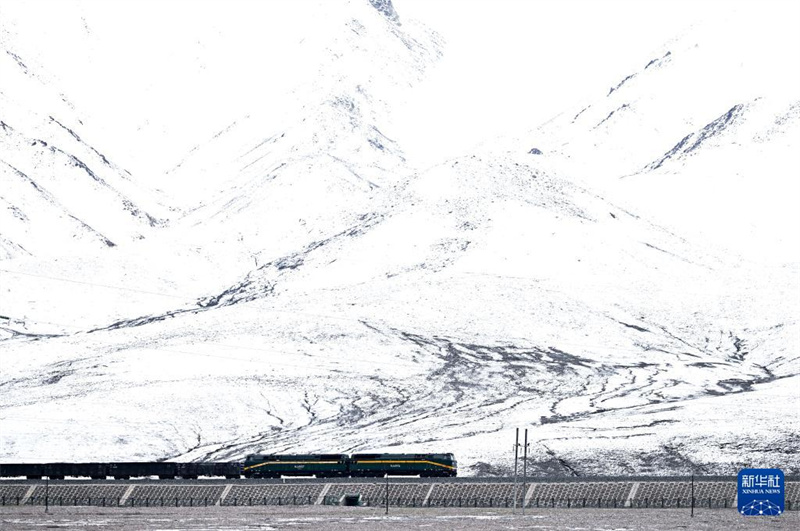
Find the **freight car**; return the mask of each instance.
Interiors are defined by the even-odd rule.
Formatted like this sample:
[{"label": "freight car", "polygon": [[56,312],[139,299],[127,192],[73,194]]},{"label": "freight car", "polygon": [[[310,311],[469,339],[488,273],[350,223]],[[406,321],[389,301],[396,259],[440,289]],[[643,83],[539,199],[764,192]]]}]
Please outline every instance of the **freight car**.
[{"label": "freight car", "polygon": [[52,480],[60,480],[66,477],[87,477],[95,480],[110,477],[117,479],[129,479],[133,477],[149,477],[156,476],[162,479],[195,479],[201,476],[223,476],[230,479],[240,477],[242,473],[242,462],[208,462],[186,463],[162,462],[121,462],[119,463],[58,463],[0,464],[0,477],[25,477],[29,479],[40,479],[46,477]]},{"label": "freight car", "polygon": [[230,479],[239,478],[242,472],[242,465],[238,462],[195,462],[183,463],[161,462],[133,462],[129,463],[107,463],[107,475],[117,479],[128,479],[132,477],[146,477],[157,476],[161,479],[196,479],[200,477],[206,477],[223,476]]}]

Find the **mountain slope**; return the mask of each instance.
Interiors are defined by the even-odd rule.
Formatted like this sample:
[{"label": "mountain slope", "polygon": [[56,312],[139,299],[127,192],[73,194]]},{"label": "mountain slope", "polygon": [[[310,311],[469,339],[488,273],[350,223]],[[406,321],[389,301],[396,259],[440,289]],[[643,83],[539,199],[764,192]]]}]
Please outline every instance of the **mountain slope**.
[{"label": "mountain slope", "polygon": [[383,133],[391,123],[391,106],[402,99],[441,55],[440,37],[426,28],[409,22],[401,25],[390,3],[351,2],[343,5],[320,4],[298,34],[299,42],[289,48],[296,58],[294,86],[277,101],[266,102],[236,120],[190,154],[168,173],[161,186],[187,214],[181,221],[182,240],[214,241],[224,247],[232,231],[246,244],[258,249],[259,260],[266,261],[297,247],[334,234],[353,224],[364,211],[408,170],[401,147]]},{"label": "mountain slope", "polygon": [[[739,288],[740,279],[718,258],[572,184],[530,165],[467,158],[409,180],[395,191],[402,198],[338,236],[256,269],[247,278],[191,310],[119,322],[91,333],[49,340],[47,345],[19,342],[6,345],[9,358],[21,360],[8,368],[9,385],[4,387],[7,425],[22,423],[30,407],[50,422],[68,422],[102,443],[108,458],[167,456],[185,459],[230,459],[252,451],[323,451],[332,445],[345,451],[397,447],[410,450],[455,449],[468,472],[503,472],[507,457],[497,449],[511,425],[536,424],[535,472],[567,474],[684,471],[695,465],[710,471],[729,471],[753,456],[752,447],[731,447],[727,438],[711,453],[708,433],[691,431],[694,402],[708,403],[722,418],[735,413],[741,392],[756,390],[761,397],[788,392],[778,381],[797,378],[791,339],[797,332],[796,322],[784,320],[794,307],[762,307],[753,315],[739,314],[744,299],[776,289],[767,283]],[[31,441],[15,428],[16,438],[30,456],[57,451],[47,440]],[[92,421],[93,403],[114,404],[115,417],[97,425]],[[600,469],[594,452],[628,457],[625,466],[605,461]],[[798,426],[787,421],[771,436],[789,441]]]},{"label": "mountain slope", "polygon": [[790,198],[800,192],[800,163],[795,155],[800,126],[797,96],[800,92],[800,72],[786,66],[799,60],[797,38],[790,26],[791,17],[772,6],[762,11],[733,10],[697,24],[652,54],[651,60],[628,74],[596,100],[569,110],[531,132],[527,138],[512,140],[501,148],[529,151],[532,147],[542,152],[542,164],[597,189],[685,235],[695,234],[711,245],[730,250],[751,260],[786,263],[800,260],[791,229],[800,221]]},{"label": "mountain slope", "polygon": [[0,199],[4,207],[0,212],[0,252],[4,258],[23,256],[51,256],[66,255],[89,250],[93,251],[142,238],[161,222],[146,210],[159,214],[162,209],[132,182],[129,175],[79,136],[81,124],[69,102],[55,91],[24,59],[8,49],[4,49],[0,59],[0,73],[4,81],[0,104],[0,168],[4,185]]}]

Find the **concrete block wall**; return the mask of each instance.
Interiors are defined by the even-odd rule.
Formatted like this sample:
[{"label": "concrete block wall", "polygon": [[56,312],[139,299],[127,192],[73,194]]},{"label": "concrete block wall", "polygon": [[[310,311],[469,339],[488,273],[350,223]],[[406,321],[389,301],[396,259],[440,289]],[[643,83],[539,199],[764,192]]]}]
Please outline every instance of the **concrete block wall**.
[{"label": "concrete block wall", "polygon": [[321,483],[311,483],[309,484],[290,484],[240,485],[234,484],[220,504],[226,506],[255,504],[260,505],[265,503],[269,505],[315,504],[326,485]]},{"label": "concrete block wall", "polygon": [[[376,482],[331,484],[326,493],[326,503],[337,503],[347,494],[360,494],[363,502],[372,505],[378,505],[385,502],[386,488],[385,482],[374,481]],[[433,484],[429,483],[408,483],[394,484],[390,482],[389,489],[390,504],[404,506],[421,506],[424,502],[430,491]]]},{"label": "concrete block wall", "polygon": [[45,505],[47,495],[47,503],[51,505],[72,505],[117,506],[129,487],[125,485],[113,485],[91,484],[70,484],[66,482],[60,482],[56,484],[52,484],[46,487],[41,485],[37,486],[27,501],[30,505]]},{"label": "concrete block wall", "polygon": [[135,485],[125,498],[124,505],[145,506],[158,506],[162,505],[169,506],[195,506],[216,505],[225,490],[225,485],[198,485],[194,484],[178,485],[152,483],[148,484]]},{"label": "concrete block wall", "polygon": [[[0,482],[0,500],[6,505],[44,505],[46,494],[49,505],[161,506],[250,505],[279,505],[338,504],[346,494],[359,494],[364,504],[379,505],[385,503],[386,481],[377,479],[358,481],[301,482],[189,481],[130,481],[100,482],[77,481],[25,482]],[[691,482],[684,480],[656,480],[643,477],[641,481],[629,478],[624,480],[567,481],[553,482],[536,480],[517,487],[517,507],[524,502],[527,507],[667,507],[687,507],[691,502]],[[396,506],[421,506],[510,507],[514,505],[514,483],[493,480],[439,481],[405,479],[389,483],[389,503]],[[694,486],[695,505],[699,507],[736,507],[736,480],[696,480]],[[786,484],[786,510],[800,510],[800,482],[791,481]]]}]

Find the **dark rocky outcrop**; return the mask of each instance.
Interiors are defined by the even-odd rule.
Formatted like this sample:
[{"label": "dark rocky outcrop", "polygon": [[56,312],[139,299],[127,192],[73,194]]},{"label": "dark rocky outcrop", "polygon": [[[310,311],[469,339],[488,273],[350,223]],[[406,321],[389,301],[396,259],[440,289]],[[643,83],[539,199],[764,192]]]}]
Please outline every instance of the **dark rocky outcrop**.
[{"label": "dark rocky outcrop", "polygon": [[399,23],[399,17],[393,5],[391,0],[369,0],[372,6],[376,9],[387,18],[395,23]]}]

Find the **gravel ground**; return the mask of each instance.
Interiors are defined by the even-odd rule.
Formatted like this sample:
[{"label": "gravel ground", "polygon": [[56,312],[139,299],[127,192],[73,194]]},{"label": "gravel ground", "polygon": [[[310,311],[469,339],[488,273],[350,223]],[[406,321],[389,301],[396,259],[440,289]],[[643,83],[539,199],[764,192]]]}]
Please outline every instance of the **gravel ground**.
[{"label": "gravel ground", "polygon": [[388,517],[377,507],[246,507],[121,509],[80,507],[54,507],[46,514],[43,507],[7,507],[0,509],[0,530],[54,529],[175,530],[179,529],[238,530],[256,529],[267,530],[415,530],[472,531],[492,529],[513,530],[551,530],[560,529],[598,531],[697,529],[701,530],[800,529],[800,512],[791,512],[779,517],[744,517],[732,510],[697,510],[693,519],[687,510],[595,509],[541,509],[528,512],[525,516],[515,515],[509,510],[469,509],[391,509]]}]

